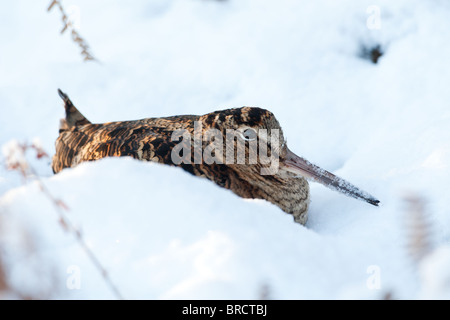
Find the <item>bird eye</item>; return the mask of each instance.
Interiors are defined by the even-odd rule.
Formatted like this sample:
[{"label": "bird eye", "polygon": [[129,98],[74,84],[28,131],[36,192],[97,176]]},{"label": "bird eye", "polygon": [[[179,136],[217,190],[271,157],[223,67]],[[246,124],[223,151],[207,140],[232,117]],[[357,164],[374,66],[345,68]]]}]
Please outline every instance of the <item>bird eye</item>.
[{"label": "bird eye", "polygon": [[248,128],[242,131],[239,132],[242,139],[246,141],[252,141],[256,140],[257,136],[257,135],[255,130],[251,128]]}]

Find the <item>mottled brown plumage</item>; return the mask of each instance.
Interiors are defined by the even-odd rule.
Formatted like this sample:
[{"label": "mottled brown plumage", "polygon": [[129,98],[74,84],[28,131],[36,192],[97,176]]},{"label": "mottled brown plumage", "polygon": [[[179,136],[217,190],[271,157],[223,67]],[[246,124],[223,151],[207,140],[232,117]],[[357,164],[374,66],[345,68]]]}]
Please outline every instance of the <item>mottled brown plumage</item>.
[{"label": "mottled brown plumage", "polygon": [[[379,201],[341,179],[295,155],[287,148],[281,128],[274,115],[269,111],[263,109],[247,107],[217,111],[200,116],[188,115],[159,118],[150,118],[133,121],[126,121],[92,124],[76,109],[65,93],[58,91],[65,104],[66,118],[61,121],[60,134],[56,141],[56,153],[53,158],[52,167],[55,174],[66,168],[73,167],[82,162],[96,160],[106,157],[129,156],[139,160],[151,161],[180,167],[194,175],[206,178],[244,198],[264,199],[276,205],[286,212],[293,215],[295,221],[305,225],[309,201],[309,187],[305,177],[311,178],[334,189],[376,205]],[[259,162],[249,163],[250,143],[244,143],[246,157],[244,164],[217,162],[208,164],[206,157],[201,163],[195,162],[195,141],[191,145],[189,158],[191,163],[173,163],[172,151],[179,142],[173,140],[172,134],[179,129],[184,129],[195,140],[195,123],[201,124],[203,134],[210,129],[215,129],[224,136],[231,129],[238,131],[252,130],[256,131],[266,129],[269,137],[275,128],[279,134],[277,144],[267,138],[267,155],[277,155],[280,160],[280,168],[275,174],[261,175],[261,168],[268,167]],[[240,148],[236,137],[231,145],[224,146],[224,155],[227,147]],[[211,141],[200,140],[203,150]],[[247,135],[240,137],[246,140]]]}]

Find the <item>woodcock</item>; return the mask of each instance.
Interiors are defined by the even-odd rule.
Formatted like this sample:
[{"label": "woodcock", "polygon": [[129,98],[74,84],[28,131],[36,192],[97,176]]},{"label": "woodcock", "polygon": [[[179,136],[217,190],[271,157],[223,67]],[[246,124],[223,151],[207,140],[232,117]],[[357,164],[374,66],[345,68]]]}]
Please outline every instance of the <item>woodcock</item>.
[{"label": "woodcock", "polygon": [[[124,121],[94,124],[87,120],[77,109],[66,94],[58,90],[60,96],[64,101],[66,116],[61,122],[59,136],[56,141],[56,153],[53,158],[52,169],[56,174],[65,168],[73,167],[82,162],[96,160],[106,157],[128,156],[140,160],[151,161],[179,167],[196,176],[207,178],[222,187],[230,190],[242,198],[264,199],[276,205],[285,212],[293,215],[295,222],[306,224],[309,201],[309,189],[308,180],[318,182],[330,188],[378,207],[380,201],[346,181],[298,156],[288,149],[279,123],[271,112],[260,108],[246,107],[217,111],[202,115],[185,115],[157,118],[149,118],[133,121]],[[200,140],[200,153],[218,139],[218,132],[224,137],[230,132],[236,132],[232,140],[227,139],[223,151],[216,148],[210,155],[215,161],[208,161],[208,157],[200,158],[198,149]],[[263,142],[266,154],[276,160],[277,167],[272,174],[262,174],[262,169],[267,166],[252,148],[254,140],[259,142],[259,151]],[[176,131],[181,131],[186,140],[184,146],[189,148],[187,153],[174,158],[174,150],[179,147],[180,139],[172,139]],[[245,156],[243,161],[223,161],[223,154],[231,154],[235,156],[241,150]],[[199,127],[202,135],[212,131],[216,134],[214,139],[201,138],[195,142]],[[256,154],[255,161],[250,161],[251,156]]]}]

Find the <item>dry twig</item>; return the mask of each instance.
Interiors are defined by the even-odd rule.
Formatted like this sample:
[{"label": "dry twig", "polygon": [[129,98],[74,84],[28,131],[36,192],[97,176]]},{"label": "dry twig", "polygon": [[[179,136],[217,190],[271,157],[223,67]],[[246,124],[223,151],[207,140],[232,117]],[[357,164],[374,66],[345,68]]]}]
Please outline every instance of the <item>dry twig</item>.
[{"label": "dry twig", "polygon": [[89,47],[86,42],[79,34],[75,28],[72,22],[69,18],[64,9],[60,1],[58,0],[52,0],[52,1],[48,8],[48,12],[52,10],[52,8],[56,6],[59,10],[62,16],[62,21],[64,25],[62,31],[61,29],[61,34],[70,29],[71,36],[73,41],[78,44],[81,49],[81,53],[84,58],[83,61],[98,61],[89,51]]}]

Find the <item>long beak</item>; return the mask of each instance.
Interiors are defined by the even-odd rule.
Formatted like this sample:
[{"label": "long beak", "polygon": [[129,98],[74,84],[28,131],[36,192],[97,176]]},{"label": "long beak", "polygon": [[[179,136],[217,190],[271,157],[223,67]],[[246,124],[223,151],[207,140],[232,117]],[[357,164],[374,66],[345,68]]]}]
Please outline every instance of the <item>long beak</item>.
[{"label": "long beak", "polygon": [[380,201],[369,194],[341,178],[323,169],[296,155],[288,149],[284,163],[285,170],[286,170],[312,180],[320,183],[333,190],[338,191],[348,196],[365,201],[377,207]]}]

